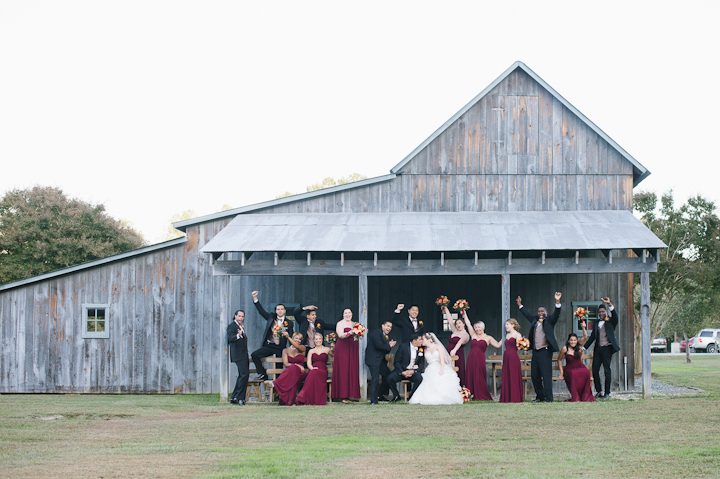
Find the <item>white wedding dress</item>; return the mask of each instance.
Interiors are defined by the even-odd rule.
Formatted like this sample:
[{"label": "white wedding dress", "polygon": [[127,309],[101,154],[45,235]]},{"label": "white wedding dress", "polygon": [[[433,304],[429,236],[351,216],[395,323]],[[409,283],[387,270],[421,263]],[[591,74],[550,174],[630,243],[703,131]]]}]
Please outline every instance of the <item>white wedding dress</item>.
[{"label": "white wedding dress", "polygon": [[424,380],[413,394],[409,401],[410,404],[435,405],[463,404],[463,401],[460,392],[460,382],[456,372],[452,369],[452,365],[445,364],[444,367],[443,375],[440,375],[440,350],[433,351],[435,352],[425,354],[427,366],[422,376]]}]

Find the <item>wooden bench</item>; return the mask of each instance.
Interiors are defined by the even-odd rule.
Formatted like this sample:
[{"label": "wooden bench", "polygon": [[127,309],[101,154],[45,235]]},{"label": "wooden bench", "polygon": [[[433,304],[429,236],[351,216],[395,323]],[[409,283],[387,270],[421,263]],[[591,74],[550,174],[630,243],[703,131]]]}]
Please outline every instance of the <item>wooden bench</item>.
[{"label": "wooden bench", "polygon": [[[270,398],[272,402],[275,393],[272,387],[271,381],[277,378],[284,371],[284,367],[281,356],[280,359],[274,355],[263,359],[265,363],[270,363],[270,367],[265,369],[270,379],[266,380],[254,379],[249,379],[246,389],[246,400],[253,396],[259,401],[263,401],[262,392],[260,386],[263,384],[267,385],[271,387],[270,394]],[[253,366],[251,360],[251,366],[249,370],[249,375],[257,374],[256,368]]]},{"label": "wooden bench", "polygon": [[264,384],[269,387],[270,392],[269,397],[270,402],[275,402],[276,390],[275,392],[273,381],[282,374],[285,368],[282,357],[279,358],[274,355],[265,359],[265,362],[271,364],[270,368],[266,368],[269,379],[264,381]]}]

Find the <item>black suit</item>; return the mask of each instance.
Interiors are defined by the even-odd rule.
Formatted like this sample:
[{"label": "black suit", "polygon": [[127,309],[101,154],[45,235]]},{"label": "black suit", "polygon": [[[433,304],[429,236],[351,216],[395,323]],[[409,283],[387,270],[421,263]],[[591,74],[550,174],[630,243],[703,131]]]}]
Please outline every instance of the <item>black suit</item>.
[{"label": "black suit", "polygon": [[226,335],[229,346],[230,358],[235,364],[238,370],[238,375],[235,387],[230,400],[245,400],[247,385],[249,377],[249,364],[247,342],[247,336],[243,330],[243,336],[238,338],[238,332],[242,330],[234,320],[227,326]]},{"label": "black suit", "polygon": [[[308,332],[310,329],[310,323],[307,318],[308,311],[302,309],[302,305],[294,310],[293,315],[298,328],[298,332],[302,334],[303,336],[301,343],[310,349],[315,347],[314,342],[312,345],[308,345],[307,338]],[[315,326],[315,332],[318,332],[324,335],[324,330],[326,326],[324,322],[316,318],[314,322]]]},{"label": "black suit", "polygon": [[[282,357],[282,350],[286,347],[287,339],[284,337],[279,338],[279,344],[277,345],[272,341],[273,335],[272,329],[278,314],[266,312],[259,301],[254,303],[258,311],[266,320],[266,325],[264,329],[263,341],[260,348],[253,352],[251,356],[256,368],[256,372],[261,375],[266,375],[266,371],[263,364],[263,358],[275,355],[278,357]],[[287,330],[288,336],[292,336],[293,332],[293,323],[287,320]]]},{"label": "black suit", "polygon": [[616,339],[615,330],[618,324],[619,318],[614,307],[610,313],[609,319],[603,322],[603,327],[609,344],[603,347],[599,347],[599,330],[598,326],[601,320],[598,320],[589,338],[584,346],[587,350],[593,342],[598,341],[595,347],[592,364],[593,378],[597,393],[602,394],[602,388],[600,380],[600,367],[603,367],[605,379],[605,394],[609,394],[611,389],[611,367],[612,355],[621,349]]},{"label": "black suit", "polygon": [[419,386],[422,381],[422,372],[425,366],[424,352],[422,346],[419,347],[416,355],[415,364],[418,368],[414,370],[414,374],[408,378],[405,378],[401,373],[406,371],[411,359],[411,343],[403,343],[397,349],[394,360],[394,369],[389,375],[387,379],[390,388],[396,399],[399,395],[397,388],[397,383],[405,379],[407,379],[411,382],[413,392]]},{"label": "black suit", "polygon": [[[377,329],[368,335],[368,342],[365,354],[365,363],[369,368],[371,375],[370,398],[371,403],[377,403],[380,395],[385,396],[389,389],[387,377],[391,374],[384,356],[392,350],[382,329]],[[379,380],[381,376],[384,378],[382,390],[379,387]]]},{"label": "black suit", "polygon": [[416,333],[420,335],[424,335],[424,327],[421,323],[423,322],[418,319],[418,326],[416,331],[407,313],[403,317],[403,310],[399,313],[394,313],[391,319],[392,324],[400,330],[401,336],[401,344],[410,343],[412,334]]},{"label": "black suit", "polygon": [[542,329],[546,337],[548,346],[539,350],[535,349],[535,332],[539,321],[539,317],[528,312],[525,307],[521,307],[520,311],[531,324],[529,336],[530,345],[533,351],[531,366],[531,376],[537,399],[551,402],[553,399],[552,382],[552,355],[559,350],[554,333],[554,327],[558,320],[561,312],[561,307],[556,307],[552,315],[546,317],[542,323]]}]

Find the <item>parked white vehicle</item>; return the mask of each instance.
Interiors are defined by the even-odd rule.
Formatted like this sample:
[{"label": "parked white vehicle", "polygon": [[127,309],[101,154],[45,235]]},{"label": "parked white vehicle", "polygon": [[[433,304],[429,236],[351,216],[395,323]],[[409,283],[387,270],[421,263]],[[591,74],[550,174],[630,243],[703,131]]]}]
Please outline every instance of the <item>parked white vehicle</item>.
[{"label": "parked white vehicle", "polygon": [[710,353],[720,352],[720,329],[703,329],[694,337],[689,340],[690,352],[704,351]]}]

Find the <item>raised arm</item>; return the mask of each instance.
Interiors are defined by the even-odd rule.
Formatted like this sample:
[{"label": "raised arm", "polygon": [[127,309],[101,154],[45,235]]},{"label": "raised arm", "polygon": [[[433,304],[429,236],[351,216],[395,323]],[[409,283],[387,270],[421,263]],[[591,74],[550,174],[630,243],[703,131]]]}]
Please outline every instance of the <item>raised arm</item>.
[{"label": "raised arm", "polygon": [[609,315],[610,317],[610,322],[613,326],[613,328],[616,328],[618,324],[619,319],[615,309],[609,297],[604,297],[600,299],[606,304],[608,309],[610,313]]},{"label": "raised arm", "polygon": [[578,342],[580,346],[584,346],[584,345],[588,338],[587,330],[586,325],[584,320],[582,321],[581,322],[581,327],[583,332],[583,336],[578,341]]},{"label": "raised arm", "polygon": [[400,316],[401,312],[404,307],[404,304],[400,303],[401,304],[398,304],[391,318],[391,321],[393,325],[398,327],[402,327],[402,323],[400,321]]},{"label": "raised arm", "polygon": [[533,319],[533,316],[523,307],[522,300],[520,296],[519,295],[516,299],[516,303],[520,311],[527,320],[532,323]]},{"label": "raised arm", "polygon": [[463,312],[461,314],[466,325],[468,332],[469,336],[474,339],[477,339],[477,336],[465,311],[461,311]]},{"label": "raised arm", "polygon": [[448,323],[450,329],[453,334],[457,332],[457,328],[455,326],[454,321],[450,312],[446,305],[442,307],[444,314],[444,316]]},{"label": "raised arm", "polygon": [[561,305],[560,301],[562,294],[563,293],[557,292],[555,294],[555,309],[553,313],[549,318],[549,322],[554,326],[557,322],[559,318],[561,310]]},{"label": "raised arm", "polygon": [[559,370],[560,371],[558,379],[562,380],[563,378],[564,380],[564,371],[562,361],[564,358],[567,352],[567,347],[563,346],[559,352],[557,362],[558,362]]},{"label": "raised arm", "polygon": [[486,335],[488,339],[488,343],[494,347],[498,349],[501,349],[502,347],[502,343],[494,339],[492,336]]},{"label": "raised arm", "polygon": [[304,353],[306,350],[306,346],[294,340],[292,336],[287,332],[283,334],[293,346],[301,352]]},{"label": "raised arm", "polygon": [[259,301],[258,296],[258,291],[253,291],[252,294],[254,304],[260,315],[266,319],[266,320],[270,318],[270,314],[264,310],[264,309]]}]

